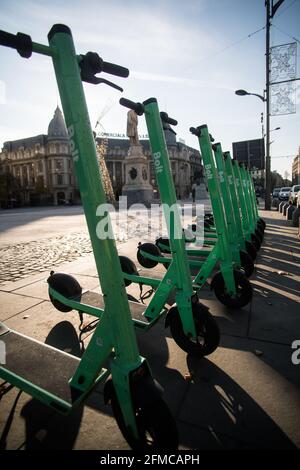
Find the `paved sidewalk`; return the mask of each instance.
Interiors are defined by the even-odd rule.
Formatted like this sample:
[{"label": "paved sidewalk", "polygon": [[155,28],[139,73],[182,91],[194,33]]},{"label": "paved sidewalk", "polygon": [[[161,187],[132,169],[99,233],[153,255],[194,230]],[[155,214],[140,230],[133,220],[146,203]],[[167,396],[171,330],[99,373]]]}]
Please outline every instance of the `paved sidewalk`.
[{"label": "paved sidewalk", "polygon": [[[201,301],[209,307],[219,324],[222,335],[220,347],[211,355],[202,360],[196,360],[179,349],[164,326],[163,319],[147,333],[138,333],[140,353],[148,359],[154,375],[165,388],[164,397],[176,418],[180,436],[180,449],[291,449],[300,448],[300,365],[293,365],[291,358],[293,351],[291,345],[294,340],[300,340],[299,273],[300,249],[297,231],[276,211],[262,213],[267,225],[264,242],[257,259],[255,274],[251,280],[255,291],[252,303],[242,310],[232,312],[221,305],[206,285],[201,293]],[[112,416],[110,407],[104,405],[101,385],[94,391],[85,404],[65,418],[14,388],[0,398],[0,449],[129,449]],[[15,281],[2,282],[0,287],[1,319],[7,326],[39,340],[48,342],[76,355],[80,355],[80,348],[72,326],[78,327],[78,314],[74,312],[63,314],[54,309],[48,298],[46,278],[45,273],[36,273]],[[55,263],[55,270],[63,271],[74,275],[85,289],[99,290],[94,261],[91,254],[82,253],[82,257],[70,262],[65,261],[58,267]],[[138,240],[133,239],[120,245],[120,252],[134,259]],[[133,296],[138,296],[137,288],[130,286],[129,291]]]}]

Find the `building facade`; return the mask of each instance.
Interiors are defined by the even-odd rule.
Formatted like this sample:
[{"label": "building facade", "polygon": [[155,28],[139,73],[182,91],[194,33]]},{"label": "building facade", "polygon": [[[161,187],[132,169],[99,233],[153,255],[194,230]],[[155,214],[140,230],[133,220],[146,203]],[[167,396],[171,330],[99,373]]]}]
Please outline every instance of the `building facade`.
[{"label": "building facade", "polygon": [[60,109],[57,107],[48,127],[48,133],[4,143],[0,156],[0,177],[6,189],[6,194],[1,193],[1,207],[31,205],[57,205],[78,200],[79,194],[74,173],[72,158],[70,152],[69,140],[64,120]]},{"label": "building facade", "polygon": [[[57,107],[48,127],[48,133],[4,143],[0,156],[0,177],[2,189],[0,196],[1,207],[7,207],[29,205],[54,205],[80,202],[80,197],[76,180],[67,132],[62,112]],[[189,197],[192,184],[200,177],[202,170],[200,152],[181,142],[177,142],[175,133],[166,130],[165,133],[177,197],[183,199]],[[105,159],[116,197],[122,193],[122,188],[125,183],[125,166],[124,161],[129,149],[129,139],[108,137],[96,137],[99,144],[104,146]],[[159,198],[151,155],[149,140],[140,140],[144,153],[148,160],[150,180],[154,190],[154,197]]]},{"label": "building facade", "polygon": [[300,146],[298,150],[298,154],[294,159],[292,165],[292,181],[293,185],[298,184],[300,184]]}]

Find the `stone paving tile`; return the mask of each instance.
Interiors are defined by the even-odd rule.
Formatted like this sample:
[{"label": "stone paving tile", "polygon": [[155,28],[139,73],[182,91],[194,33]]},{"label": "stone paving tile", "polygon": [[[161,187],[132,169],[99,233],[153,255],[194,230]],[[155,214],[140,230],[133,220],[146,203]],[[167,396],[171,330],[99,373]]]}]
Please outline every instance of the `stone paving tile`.
[{"label": "stone paving tile", "polygon": [[12,293],[4,292],[0,292],[0,303],[1,307],[0,312],[0,321],[4,321],[11,317],[27,310],[31,307],[40,303],[42,301],[38,299],[28,298],[24,298],[23,296]]},{"label": "stone paving tile", "polygon": [[[235,349],[219,347],[212,355],[200,362],[192,358],[188,358],[190,369],[193,379],[185,396],[178,419],[183,422],[229,436],[233,439],[245,441],[253,448],[291,449],[300,446],[300,432],[299,428],[300,410],[300,401],[299,390],[272,367],[252,352],[242,350],[236,342]],[[264,342],[264,350],[268,351],[268,344]],[[244,340],[234,339],[242,342],[242,348]],[[281,350],[279,345],[278,355]]]},{"label": "stone paving tile", "polygon": [[269,295],[265,298],[256,295],[253,300],[251,314],[251,322],[249,330],[249,337],[259,339],[290,345],[296,339],[298,339],[300,330],[300,308],[299,301],[283,296],[276,295],[276,296]]},{"label": "stone paving tile", "polygon": [[34,338],[40,341],[44,342],[51,331],[56,325],[64,321],[70,322],[76,326],[77,329],[79,322],[79,317],[77,312],[73,311],[65,313],[60,312],[52,305],[50,301],[43,301],[43,302],[27,310],[25,319],[25,315],[20,314],[12,316],[5,322],[6,326],[23,334]]},{"label": "stone paving tile", "polygon": [[[0,415],[0,449],[17,450],[66,450],[70,449],[83,450],[125,450],[129,448],[116,423],[109,405],[104,405],[103,396],[95,393],[90,396],[88,400],[90,404],[76,408],[68,416],[63,416],[34,399],[25,393],[18,395],[18,390],[15,388],[2,397],[1,406],[4,411]],[[8,426],[10,416],[12,420]]]},{"label": "stone paving tile", "polygon": [[[218,432],[208,426],[207,428],[201,428],[192,425],[181,420],[178,420],[177,424],[179,435],[180,445],[179,449],[183,450],[187,450],[191,449],[196,450],[242,450],[252,448],[249,443],[238,438],[234,438]],[[200,463],[201,461],[201,455],[200,457]]]}]

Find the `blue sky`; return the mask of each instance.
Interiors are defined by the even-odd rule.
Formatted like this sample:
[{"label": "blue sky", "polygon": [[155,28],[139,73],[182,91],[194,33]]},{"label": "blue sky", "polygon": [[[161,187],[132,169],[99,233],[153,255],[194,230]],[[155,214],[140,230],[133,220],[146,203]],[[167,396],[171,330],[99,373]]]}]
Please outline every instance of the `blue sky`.
[{"label": "blue sky", "polygon": [[[261,137],[260,114],[265,110],[262,101],[252,96],[239,97],[234,94],[234,90],[242,88],[259,94],[263,93],[265,82],[265,30],[247,36],[263,27],[265,22],[264,0],[150,0],[105,1],[101,0],[72,1],[0,0],[1,15],[0,28],[13,33],[20,31],[29,34],[34,41],[47,44],[47,34],[53,23],[64,23],[71,27],[77,52],[96,51],[105,60],[121,64],[131,69],[129,79],[112,79],[124,88],[123,96],[140,102],[152,96],[158,97],[160,108],[178,120],[177,133],[188,145],[196,146],[196,139],[187,132],[190,126],[206,124],[217,141],[221,142],[224,150],[231,149],[231,142]],[[12,49],[0,48],[1,67],[0,80],[0,146],[6,141],[47,132],[47,127],[59,100],[50,58],[34,54],[29,60],[23,59]],[[297,90],[297,113],[292,115],[271,117],[271,130],[279,125],[282,129],[271,134],[272,167],[282,174],[286,171],[291,174],[291,163],[300,145],[300,84]],[[120,93],[103,85],[84,85],[91,119],[94,125],[105,107],[110,109],[101,120],[106,132],[126,132],[126,110],[118,105]],[[285,0],[274,18],[271,36],[271,46],[291,42],[293,36],[300,40],[300,0]],[[146,132],[144,120],[139,118],[139,130],[141,134]]]}]

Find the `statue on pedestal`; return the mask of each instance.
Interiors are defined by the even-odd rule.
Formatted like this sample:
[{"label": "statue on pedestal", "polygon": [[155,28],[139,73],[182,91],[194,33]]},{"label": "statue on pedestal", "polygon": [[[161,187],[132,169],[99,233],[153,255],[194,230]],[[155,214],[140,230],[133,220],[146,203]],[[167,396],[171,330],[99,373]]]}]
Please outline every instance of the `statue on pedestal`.
[{"label": "statue on pedestal", "polygon": [[138,130],[138,117],[134,110],[129,110],[127,114],[127,135],[130,140],[130,145],[127,157],[125,159],[125,184],[122,191],[122,195],[128,197],[128,206],[135,203],[143,203],[147,205],[151,203],[153,195],[153,189],[149,181],[148,161],[146,157],[143,153],[143,148],[139,141]]},{"label": "statue on pedestal", "polygon": [[134,110],[129,110],[127,114],[127,136],[129,137],[131,146],[138,145],[139,145],[139,140],[137,127],[138,125],[138,117]]}]

